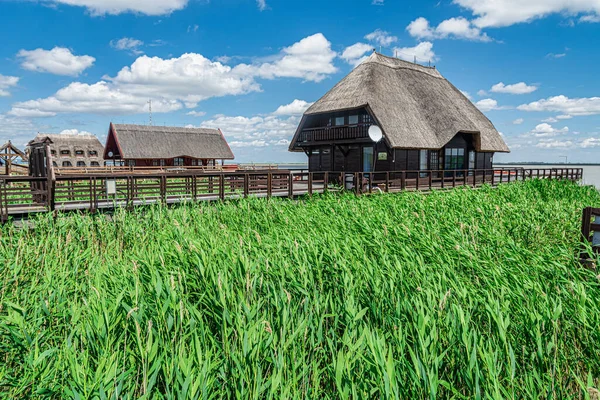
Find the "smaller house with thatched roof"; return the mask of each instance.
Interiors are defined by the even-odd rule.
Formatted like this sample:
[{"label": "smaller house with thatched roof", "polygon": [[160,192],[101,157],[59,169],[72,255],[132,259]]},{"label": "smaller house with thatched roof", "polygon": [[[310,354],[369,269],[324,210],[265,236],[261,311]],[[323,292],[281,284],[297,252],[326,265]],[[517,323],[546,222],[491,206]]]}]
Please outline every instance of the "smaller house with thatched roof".
[{"label": "smaller house with thatched roof", "polygon": [[234,156],[222,132],[218,129],[173,127],[123,124],[111,124],[109,130],[105,148],[104,159],[115,165],[138,166],[214,166],[218,160],[233,160]]},{"label": "smaller house with thatched roof", "polygon": [[[310,171],[336,171],[359,172],[382,171],[457,170],[491,169],[494,152],[510,152],[501,136],[487,117],[462,93],[440,74],[436,67],[427,67],[390,57],[374,52],[306,111],[290,144],[289,151],[304,152],[308,157]],[[379,127],[384,138],[375,145],[369,136],[369,128],[374,125]]]},{"label": "smaller house with thatched roof", "polygon": [[45,138],[50,138],[49,147],[51,153],[53,166],[58,167],[96,167],[104,165],[103,155],[104,148],[96,136],[89,134],[49,134],[39,133],[33,141],[39,141]]}]

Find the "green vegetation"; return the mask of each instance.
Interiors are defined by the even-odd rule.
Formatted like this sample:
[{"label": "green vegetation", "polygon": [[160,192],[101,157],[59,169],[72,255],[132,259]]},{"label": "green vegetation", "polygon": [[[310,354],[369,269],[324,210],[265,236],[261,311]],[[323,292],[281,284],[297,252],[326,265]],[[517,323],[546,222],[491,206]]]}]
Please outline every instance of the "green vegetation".
[{"label": "green vegetation", "polygon": [[301,201],[252,199],[214,204],[192,204],[171,208],[155,206],[107,215],[41,216],[30,231],[7,224],[0,231],[0,398],[42,397],[92,399],[143,398],[536,398],[589,398],[588,389],[600,384],[600,276],[577,264],[582,207],[600,204],[600,192],[564,181],[535,180],[475,190],[463,188],[426,195],[418,193],[367,196],[327,195]]}]

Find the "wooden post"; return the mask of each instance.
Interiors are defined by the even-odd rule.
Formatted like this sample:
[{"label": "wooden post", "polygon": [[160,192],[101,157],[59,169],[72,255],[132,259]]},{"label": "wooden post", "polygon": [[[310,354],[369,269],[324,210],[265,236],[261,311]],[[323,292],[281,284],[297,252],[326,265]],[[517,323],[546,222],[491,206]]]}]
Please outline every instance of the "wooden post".
[{"label": "wooden post", "polygon": [[453,170],[453,175],[452,186],[453,188],[456,187],[456,170]]},{"label": "wooden post", "polygon": [[360,194],[359,187],[359,174],[360,173],[356,172],[354,174],[354,188],[355,192],[357,195]]},{"label": "wooden post", "polygon": [[428,178],[428,182],[429,190],[433,189],[432,188],[432,171],[429,171]]},{"label": "wooden post", "polygon": [[385,187],[386,185],[385,190],[388,194],[390,190],[389,185],[390,187],[389,171],[387,172],[386,173],[386,180]]},{"label": "wooden post", "polygon": [[167,183],[166,180],[166,176],[162,175],[160,179],[160,193],[161,199],[166,205],[167,195],[167,191],[166,187]]},{"label": "wooden post", "polygon": [[311,172],[309,172],[308,179],[308,193],[311,197],[313,193],[312,187],[313,185],[313,173]]},{"label": "wooden post", "polygon": [[219,198],[223,201],[225,198],[225,177],[223,173],[220,173],[219,176]]},{"label": "wooden post", "polygon": [[372,193],[373,181],[373,172],[370,172],[369,175],[369,193]]},{"label": "wooden post", "polygon": [[420,178],[421,172],[419,172],[421,171],[417,172],[416,183],[416,190],[419,190],[420,188]]},{"label": "wooden post", "polygon": [[267,198],[270,198],[272,195],[272,173],[269,171],[267,174]]},{"label": "wooden post", "polygon": [[246,199],[249,195],[250,186],[249,184],[250,178],[249,173],[245,173],[244,176],[244,196]]},{"label": "wooden post", "polygon": [[406,188],[406,171],[402,171],[401,174],[401,190],[405,190]]},{"label": "wooden post", "polygon": [[289,176],[288,193],[288,197],[289,199],[293,199],[293,193],[294,195],[293,188],[293,172],[290,171]]},{"label": "wooden post", "polygon": [[193,200],[196,201],[197,201],[197,175],[195,172],[191,177],[192,195]]}]

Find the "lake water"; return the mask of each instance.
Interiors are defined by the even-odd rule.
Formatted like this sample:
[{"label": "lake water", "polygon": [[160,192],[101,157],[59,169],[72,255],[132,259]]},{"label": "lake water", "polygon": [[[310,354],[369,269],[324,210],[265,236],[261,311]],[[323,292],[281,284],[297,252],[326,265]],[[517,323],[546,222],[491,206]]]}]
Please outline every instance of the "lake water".
[{"label": "lake water", "polygon": [[540,168],[583,168],[583,183],[587,185],[593,185],[600,190],[600,165],[585,166],[569,165],[552,165],[548,164],[542,165],[517,165],[519,164],[503,165],[495,164],[494,167],[522,167],[527,169],[530,168],[535,169]]}]

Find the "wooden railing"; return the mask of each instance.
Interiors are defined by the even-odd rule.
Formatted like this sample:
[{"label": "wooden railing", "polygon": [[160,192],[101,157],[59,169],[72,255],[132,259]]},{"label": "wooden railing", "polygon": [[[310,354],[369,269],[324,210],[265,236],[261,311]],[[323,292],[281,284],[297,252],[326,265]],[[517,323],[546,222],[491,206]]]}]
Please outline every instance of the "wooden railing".
[{"label": "wooden railing", "polygon": [[368,138],[368,130],[370,125],[366,124],[360,124],[358,125],[337,126],[327,127],[311,128],[302,130],[299,135],[297,142],[300,143],[322,141]]},{"label": "wooden railing", "polygon": [[[587,207],[583,210],[582,221],[582,241],[587,244],[591,245],[592,253],[600,254],[600,208]],[[590,263],[591,261],[592,254],[588,254],[585,250],[581,255],[581,262]]]},{"label": "wooden railing", "polygon": [[52,175],[48,178],[20,177],[0,177],[0,221],[6,221],[11,217],[46,211],[61,210],[87,210],[91,211],[148,204],[159,202],[171,204],[180,202],[236,199],[249,196],[268,197],[293,197],[346,190],[359,194],[381,192],[395,192],[407,190],[429,190],[468,186],[476,187],[486,184],[494,186],[499,184],[535,178],[581,180],[583,176],[583,168],[557,169],[515,169],[436,171],[392,171],[368,173],[326,172],[314,172],[279,170],[226,172],[189,170],[176,173],[169,172]]}]

